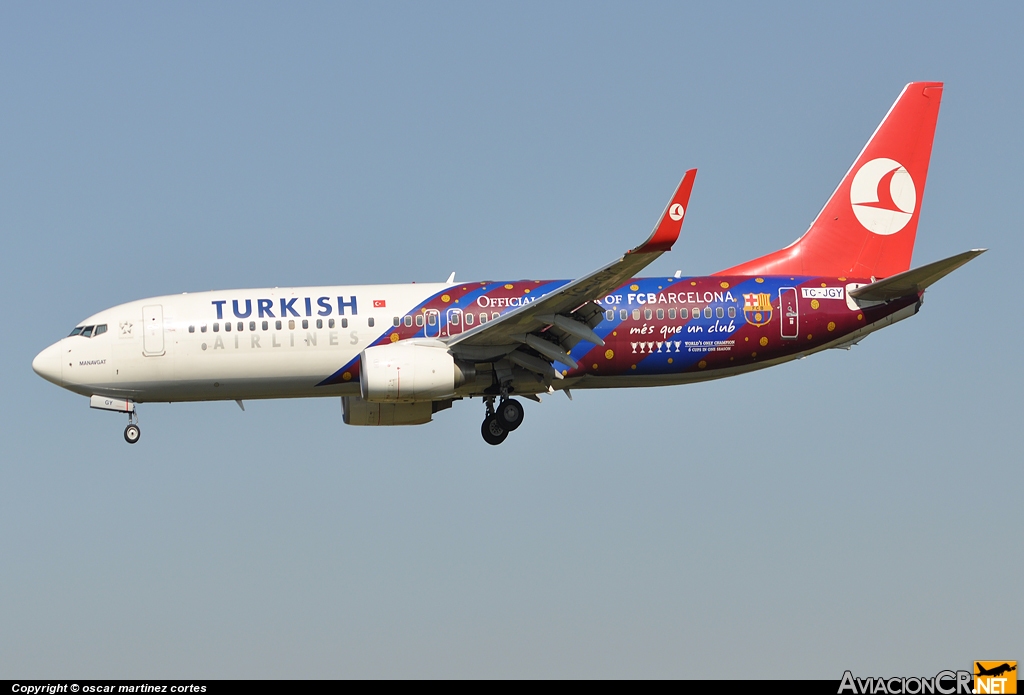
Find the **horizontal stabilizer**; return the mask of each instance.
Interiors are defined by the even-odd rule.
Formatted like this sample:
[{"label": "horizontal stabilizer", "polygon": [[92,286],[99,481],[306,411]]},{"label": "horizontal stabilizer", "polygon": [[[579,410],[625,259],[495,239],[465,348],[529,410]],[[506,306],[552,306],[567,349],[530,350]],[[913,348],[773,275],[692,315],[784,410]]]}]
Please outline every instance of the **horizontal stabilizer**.
[{"label": "horizontal stabilizer", "polygon": [[974,249],[957,255],[897,274],[874,283],[850,290],[849,294],[852,298],[868,301],[888,301],[919,293],[937,281],[986,251],[988,249]]}]

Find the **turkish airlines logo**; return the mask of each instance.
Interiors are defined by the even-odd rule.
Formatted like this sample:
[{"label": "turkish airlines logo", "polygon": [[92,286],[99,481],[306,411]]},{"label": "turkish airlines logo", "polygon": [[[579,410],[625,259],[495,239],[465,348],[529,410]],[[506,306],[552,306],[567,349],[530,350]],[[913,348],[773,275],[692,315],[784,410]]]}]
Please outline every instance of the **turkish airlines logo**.
[{"label": "turkish airlines logo", "polygon": [[916,208],[917,196],[914,181],[905,167],[897,161],[886,158],[877,158],[865,163],[855,175],[851,185],[850,196],[853,211],[860,223],[871,232],[880,235],[892,235],[903,229],[910,220]]},{"label": "turkish airlines logo", "polygon": [[684,207],[680,203],[676,203],[671,206],[669,210],[669,214],[670,218],[674,221],[678,221],[682,219],[685,213]]}]

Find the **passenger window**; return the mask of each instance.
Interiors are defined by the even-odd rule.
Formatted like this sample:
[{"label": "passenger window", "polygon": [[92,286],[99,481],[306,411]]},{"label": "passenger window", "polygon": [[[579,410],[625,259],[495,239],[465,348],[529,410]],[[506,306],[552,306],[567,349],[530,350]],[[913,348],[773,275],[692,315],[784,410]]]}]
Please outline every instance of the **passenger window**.
[{"label": "passenger window", "polygon": [[73,329],[74,330],[70,333],[69,337],[74,337],[72,336],[80,335],[83,329],[83,327],[77,327]]},{"label": "passenger window", "polygon": [[724,318],[724,308],[719,306],[715,309],[715,313],[717,318]]},{"label": "passenger window", "polygon": [[316,321],[316,325],[317,329],[322,329],[323,327],[323,320],[321,319],[317,319]]},{"label": "passenger window", "polygon": [[225,332],[229,332],[232,330],[232,326],[231,322],[225,322],[224,327]]},{"label": "passenger window", "polygon": [[492,312],[491,316],[491,320],[495,320],[499,318],[500,317],[500,313],[498,312]]},{"label": "passenger window", "polygon": [[200,332],[202,333],[206,333],[207,331],[207,325],[204,324],[200,326]]},{"label": "passenger window", "polygon": [[406,315],[403,320],[405,326],[410,328],[413,324],[413,320],[412,316],[408,315]]},{"label": "passenger window", "polygon": [[650,309],[645,309],[644,312],[644,316],[645,320],[651,320],[653,316],[652,310]]},{"label": "passenger window", "polygon": [[301,324],[303,329],[308,329],[309,327],[309,323],[307,319],[303,319]]},{"label": "passenger window", "polygon": [[348,326],[348,319],[346,318],[342,318],[341,321],[341,327],[343,328],[347,328]]},{"label": "passenger window", "polygon": [[619,313],[619,317],[621,321],[626,321],[629,315],[628,311],[625,309],[620,309]]},{"label": "passenger window", "polygon": [[456,313],[452,313],[450,321],[451,324],[456,326],[460,325],[461,321],[460,318],[460,314]]},{"label": "passenger window", "polygon": [[288,322],[288,329],[290,330],[294,330],[295,328],[295,321],[291,318]]},{"label": "passenger window", "polygon": [[269,330],[269,322],[265,320],[262,323],[261,327],[263,331],[265,331]]},{"label": "passenger window", "polygon": [[431,313],[427,315],[427,323],[430,327],[436,325],[437,321],[437,314]]},{"label": "passenger window", "polygon": [[688,308],[681,308],[680,311],[679,315],[681,319],[688,319],[689,317],[689,312]]},{"label": "passenger window", "polygon": [[640,310],[635,308],[632,312],[632,319],[635,320],[639,320],[640,318]]},{"label": "passenger window", "polygon": [[664,309],[659,308],[656,312],[656,316],[658,320],[663,320],[665,317],[665,313]]},{"label": "passenger window", "polygon": [[419,314],[415,316],[415,323],[417,327],[422,327],[424,324],[424,319],[422,314]]},{"label": "passenger window", "polygon": [[480,323],[482,324],[486,323],[488,319],[488,315],[485,313],[481,313],[480,316]]},{"label": "passenger window", "polygon": [[282,328],[282,322],[281,320],[277,320],[276,322],[275,320],[275,330],[281,330]]},{"label": "passenger window", "polygon": [[94,326],[87,326],[83,328],[81,333],[82,337],[90,338],[94,329]]},{"label": "passenger window", "polygon": [[735,318],[736,314],[736,310],[735,307],[730,306],[728,309],[728,316],[731,318]]},{"label": "passenger window", "polygon": [[473,325],[474,321],[474,317],[475,315],[471,313],[467,313],[465,316],[465,323],[468,327],[469,326]]},{"label": "passenger window", "polygon": [[668,317],[671,321],[672,320],[676,319],[676,309],[672,308],[668,310]]},{"label": "passenger window", "polygon": [[614,310],[610,310],[605,312],[605,320],[610,322],[614,321],[615,315],[615,314]]},{"label": "passenger window", "polygon": [[393,326],[395,327],[399,327],[401,323],[401,318],[397,316],[393,318]]},{"label": "passenger window", "polygon": [[335,319],[331,318],[328,322],[328,327],[332,329],[335,328],[336,323]]},{"label": "passenger window", "polygon": [[704,317],[708,319],[712,318],[712,310],[710,306],[704,308]]},{"label": "passenger window", "polygon": [[237,330],[240,332],[244,330],[244,323],[240,321],[237,324]]},{"label": "passenger window", "polygon": [[218,323],[214,323],[213,325],[212,323],[213,331],[214,333],[219,332],[220,328],[220,324]]},{"label": "passenger window", "polygon": [[101,324],[96,327],[94,332],[93,337],[95,337],[104,333],[107,331],[107,324]]},{"label": "passenger window", "polygon": [[194,325],[190,325],[188,328],[188,332],[190,333],[194,333],[195,331],[195,327]]},{"label": "passenger window", "polygon": [[370,328],[374,327],[375,321],[373,317],[369,317],[367,323]]},{"label": "passenger window", "polygon": [[256,322],[254,321],[250,321],[249,324],[249,330],[251,331],[255,331],[256,329]]}]

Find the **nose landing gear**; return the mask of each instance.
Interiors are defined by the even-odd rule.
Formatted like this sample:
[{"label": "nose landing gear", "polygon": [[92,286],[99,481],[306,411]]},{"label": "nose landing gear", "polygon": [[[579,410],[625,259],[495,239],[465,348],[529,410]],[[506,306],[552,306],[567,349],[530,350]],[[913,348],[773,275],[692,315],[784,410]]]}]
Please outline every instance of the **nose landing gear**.
[{"label": "nose landing gear", "polygon": [[509,398],[506,391],[502,396],[496,411],[494,407],[494,397],[485,398],[486,416],[481,427],[481,432],[484,439],[489,445],[497,445],[503,442],[510,432],[518,428],[522,423],[524,415],[524,409],[518,401]]},{"label": "nose landing gear", "polygon": [[124,438],[127,443],[132,444],[138,442],[141,436],[141,431],[137,423],[138,422],[137,415],[133,412],[129,412],[129,423],[124,431]]}]

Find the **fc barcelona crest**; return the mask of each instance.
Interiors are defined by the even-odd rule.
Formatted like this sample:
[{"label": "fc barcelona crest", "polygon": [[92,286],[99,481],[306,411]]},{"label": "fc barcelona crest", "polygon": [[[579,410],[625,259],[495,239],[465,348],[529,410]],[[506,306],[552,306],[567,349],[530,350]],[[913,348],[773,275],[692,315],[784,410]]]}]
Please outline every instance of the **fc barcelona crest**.
[{"label": "fc barcelona crest", "polygon": [[773,313],[770,293],[751,293],[749,294],[743,294],[744,306],[744,317],[746,322],[759,327],[765,325],[771,321]]}]

